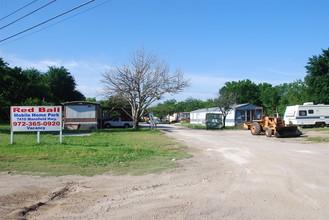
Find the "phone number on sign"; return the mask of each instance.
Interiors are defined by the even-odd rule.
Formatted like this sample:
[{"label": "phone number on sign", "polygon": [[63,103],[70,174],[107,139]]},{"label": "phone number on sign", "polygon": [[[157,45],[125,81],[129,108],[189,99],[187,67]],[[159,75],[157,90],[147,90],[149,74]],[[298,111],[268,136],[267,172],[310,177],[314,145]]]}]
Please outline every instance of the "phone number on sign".
[{"label": "phone number on sign", "polygon": [[59,121],[55,122],[53,121],[50,121],[46,122],[13,122],[13,126],[60,126],[60,122]]}]

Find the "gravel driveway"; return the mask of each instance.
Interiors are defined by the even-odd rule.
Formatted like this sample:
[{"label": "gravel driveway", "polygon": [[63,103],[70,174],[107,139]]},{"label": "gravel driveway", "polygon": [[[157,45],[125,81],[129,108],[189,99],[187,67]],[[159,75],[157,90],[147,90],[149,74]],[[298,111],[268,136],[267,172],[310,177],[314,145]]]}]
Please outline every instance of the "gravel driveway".
[{"label": "gravel driveway", "polygon": [[91,177],[70,176],[45,178],[30,176],[12,175],[5,173],[0,173],[0,215],[5,219],[135,219],[270,219],[329,219],[329,143],[314,143],[306,142],[303,137],[280,139],[261,136],[252,136],[249,131],[214,131],[196,130],[170,125],[158,127],[165,131],[167,135],[188,146],[189,152],[195,157],[180,161],[182,167],[162,173],[139,176],[122,176],[102,175]]}]

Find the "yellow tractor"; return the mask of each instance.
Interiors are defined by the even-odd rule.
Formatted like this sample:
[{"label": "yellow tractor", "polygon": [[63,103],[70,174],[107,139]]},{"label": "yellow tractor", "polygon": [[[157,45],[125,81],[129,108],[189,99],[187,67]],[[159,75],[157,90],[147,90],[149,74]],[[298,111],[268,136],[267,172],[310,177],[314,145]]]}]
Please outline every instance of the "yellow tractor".
[{"label": "yellow tractor", "polygon": [[[256,107],[254,114],[254,118],[252,122],[246,123],[244,123],[244,129],[251,130],[251,134],[254,135],[258,135],[264,132],[267,137],[271,137],[273,135],[276,137],[298,137],[302,134],[296,125],[286,125],[283,119],[279,117],[274,108],[272,107]],[[266,113],[270,110],[274,116],[267,116]]]}]

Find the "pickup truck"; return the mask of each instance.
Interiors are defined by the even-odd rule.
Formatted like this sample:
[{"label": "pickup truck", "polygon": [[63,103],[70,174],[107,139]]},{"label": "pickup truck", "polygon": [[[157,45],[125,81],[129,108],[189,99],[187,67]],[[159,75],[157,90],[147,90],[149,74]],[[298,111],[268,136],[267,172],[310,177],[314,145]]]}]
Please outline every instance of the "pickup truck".
[{"label": "pickup truck", "polygon": [[113,119],[105,120],[104,119],[104,124],[103,122],[105,128],[115,127],[119,127],[128,128],[133,126],[133,121],[127,121],[123,119],[120,117],[114,117]]}]

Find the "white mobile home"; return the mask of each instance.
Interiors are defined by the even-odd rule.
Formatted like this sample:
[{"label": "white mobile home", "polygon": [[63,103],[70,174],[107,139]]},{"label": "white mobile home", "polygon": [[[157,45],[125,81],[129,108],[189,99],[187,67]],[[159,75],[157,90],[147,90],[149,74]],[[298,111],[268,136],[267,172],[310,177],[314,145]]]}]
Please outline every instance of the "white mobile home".
[{"label": "white mobile home", "polygon": [[288,124],[292,124],[302,126],[309,126],[320,127],[329,126],[329,105],[320,104],[316,105],[314,105],[311,101],[307,103],[302,104],[304,105],[287,106],[284,116],[285,123]]},{"label": "white mobile home", "polygon": [[[225,123],[226,126],[234,126],[238,123],[250,122],[252,120],[254,111],[257,106],[247,103],[243,104],[235,105],[233,108],[229,113],[226,118]],[[190,123],[199,124],[205,125],[206,118],[206,114],[209,113],[222,113],[218,107],[213,107],[215,108],[208,108],[196,110],[191,112],[190,115]]]}]

